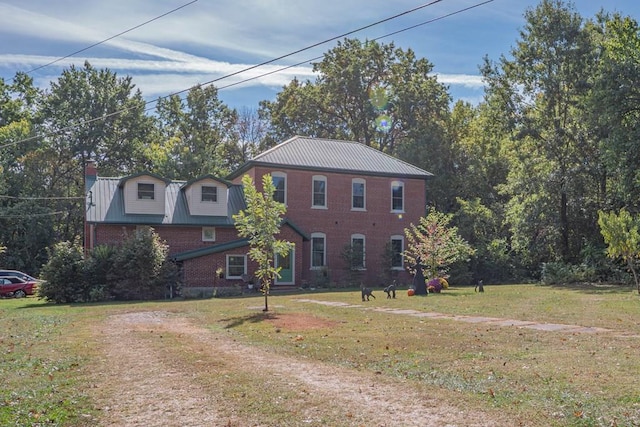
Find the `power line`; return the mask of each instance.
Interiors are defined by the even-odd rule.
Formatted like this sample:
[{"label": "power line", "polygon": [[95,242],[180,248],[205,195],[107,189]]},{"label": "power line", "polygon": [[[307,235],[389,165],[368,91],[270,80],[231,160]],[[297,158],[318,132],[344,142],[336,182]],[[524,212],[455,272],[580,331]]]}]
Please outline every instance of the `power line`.
[{"label": "power line", "polygon": [[192,0],[192,1],[151,19],[128,29],[112,36],[69,54],[50,62],[25,72],[27,74],[29,74],[36,71],[54,64],[58,62],[78,54],[116,38],[164,17],[190,5],[198,1],[199,0]]},{"label": "power line", "polygon": [[[493,0],[486,0],[486,1],[443,15],[399,30],[377,37],[371,40],[375,41],[413,29],[425,25],[438,21],[483,5],[495,1]],[[263,77],[280,72],[285,70],[321,59],[323,55],[316,57],[280,68],[255,76],[223,86],[218,87],[218,91],[224,89],[248,82]]]},{"label": "power line", "polygon": [[[436,4],[444,0],[434,0],[400,13],[364,26],[313,44],[295,51],[272,59],[217,78],[198,84],[201,86],[207,86],[211,84],[237,75],[294,55],[321,45],[369,28]],[[72,125],[65,127],[54,132],[36,135],[31,137],[5,144],[0,146],[0,149],[17,144],[34,140],[38,138],[50,136],[73,129],[80,125],[88,124],[111,117],[118,115],[135,107],[126,108]],[[488,0],[477,4],[419,24],[376,38],[375,40],[415,28],[471,9],[495,1],[493,0]],[[221,88],[226,88],[294,67],[321,58],[321,56],[272,71],[259,76],[255,76],[223,87]],[[192,88],[188,88],[163,96],[159,97],[155,100],[145,102],[144,105],[148,105],[173,96],[187,92]]]},{"label": "power line", "polygon": [[58,215],[67,213],[69,211],[57,211],[53,212],[36,214],[16,215],[0,215],[0,219],[8,219],[23,218],[42,217]]},{"label": "power line", "polygon": [[49,197],[22,197],[14,196],[0,195],[0,199],[24,200],[74,200],[85,199],[85,197],[83,196],[71,196]]}]

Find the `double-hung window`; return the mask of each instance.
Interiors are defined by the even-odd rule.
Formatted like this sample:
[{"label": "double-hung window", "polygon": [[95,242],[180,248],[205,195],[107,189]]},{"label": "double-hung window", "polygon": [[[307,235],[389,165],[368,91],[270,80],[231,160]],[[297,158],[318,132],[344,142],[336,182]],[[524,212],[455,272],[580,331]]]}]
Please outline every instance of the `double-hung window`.
[{"label": "double-hung window", "polygon": [[286,205],[286,174],[281,172],[275,172],[271,174],[273,182],[275,189],[273,196],[273,200],[277,201]]},{"label": "double-hung window", "polygon": [[392,212],[404,212],[404,182],[394,181],[391,185],[391,208]]},{"label": "double-hung window", "polygon": [[231,279],[238,279],[242,277],[246,273],[247,269],[246,259],[246,255],[227,255],[226,258],[227,269],[226,278]]},{"label": "double-hung window", "polygon": [[366,183],[364,179],[356,178],[352,180],[352,210],[366,210]]},{"label": "double-hung window", "polygon": [[392,269],[403,269],[404,259],[403,260],[404,244],[404,236],[396,235],[391,237],[390,243],[391,247],[391,265]]},{"label": "double-hung window", "polygon": [[311,268],[320,268],[326,266],[326,235],[323,233],[312,233],[311,238]]},{"label": "double-hung window", "polygon": [[352,251],[351,264],[352,269],[365,269],[365,236],[361,234],[355,234],[351,236],[351,247]]},{"label": "double-hung window", "polygon": [[326,193],[327,189],[327,180],[325,176],[317,175],[312,177],[312,208],[327,208],[327,197]]}]

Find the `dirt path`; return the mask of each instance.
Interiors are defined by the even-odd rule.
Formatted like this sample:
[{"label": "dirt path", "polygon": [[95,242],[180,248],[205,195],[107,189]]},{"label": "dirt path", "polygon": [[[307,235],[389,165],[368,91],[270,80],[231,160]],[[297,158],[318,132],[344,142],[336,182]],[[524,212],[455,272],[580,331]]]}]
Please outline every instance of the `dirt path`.
[{"label": "dirt path", "polygon": [[[449,427],[498,426],[507,424],[478,413],[468,414],[416,393],[415,389],[401,381],[384,380],[377,375],[284,356],[233,341],[229,336],[199,327],[186,319],[163,312],[138,312],[112,316],[96,330],[105,357],[96,371],[96,382],[102,415],[100,426],[224,426],[239,426],[254,425],[240,419],[232,420],[216,411],[216,401],[223,396],[214,396],[202,389],[192,378],[195,367],[177,365],[148,340],[142,339],[140,333],[157,334],[168,332],[196,340],[219,357],[228,360],[242,360],[240,368],[254,375],[283,377],[294,387],[306,390],[309,396],[323,396],[332,401],[345,415],[343,426],[416,426]],[[307,411],[286,425],[295,426],[321,425],[323,409],[310,405]],[[363,423],[363,414],[367,414],[367,422]],[[419,400],[423,405],[411,404]]]}]

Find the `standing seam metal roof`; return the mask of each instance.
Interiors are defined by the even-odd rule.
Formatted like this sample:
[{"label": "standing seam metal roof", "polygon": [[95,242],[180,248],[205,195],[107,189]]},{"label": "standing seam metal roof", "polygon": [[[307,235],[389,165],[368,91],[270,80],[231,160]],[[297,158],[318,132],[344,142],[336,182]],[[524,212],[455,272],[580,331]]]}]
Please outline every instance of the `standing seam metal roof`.
[{"label": "standing seam metal roof", "polygon": [[255,157],[238,170],[230,175],[229,179],[239,176],[252,166],[259,165],[279,166],[299,169],[324,170],[362,174],[398,176],[399,177],[412,177],[426,179],[433,176],[431,173],[387,154],[358,142],[339,140],[296,136],[283,142]]}]

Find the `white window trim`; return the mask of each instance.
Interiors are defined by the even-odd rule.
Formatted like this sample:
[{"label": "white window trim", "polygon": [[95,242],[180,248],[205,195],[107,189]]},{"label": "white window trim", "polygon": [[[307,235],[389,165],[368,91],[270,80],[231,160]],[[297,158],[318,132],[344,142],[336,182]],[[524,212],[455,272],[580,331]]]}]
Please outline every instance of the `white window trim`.
[{"label": "white window trim", "polygon": [[[328,209],[327,180],[326,176],[322,175],[315,175],[312,177],[311,200],[311,205],[312,209]],[[323,181],[325,190],[324,195],[324,205],[315,205],[315,181]]]},{"label": "white window trim", "polygon": [[271,172],[272,182],[274,177],[283,178],[284,180],[284,203],[286,207],[287,205],[288,180],[287,175],[285,172],[281,172],[275,171],[277,172]]},{"label": "white window trim", "polygon": [[[366,180],[361,178],[353,178],[352,180],[351,191],[351,210],[354,211],[366,211],[367,203],[367,196],[366,198],[367,191]],[[363,186],[363,207],[354,207],[354,198],[353,185],[356,184],[362,184]]]},{"label": "white window trim", "polygon": [[[216,228],[214,227],[202,227],[202,241],[205,242],[215,242],[216,240]],[[206,232],[208,231],[212,231],[214,237],[210,238],[206,237]]]},{"label": "white window trim", "polygon": [[[200,187],[200,191],[201,195],[200,200],[201,203],[218,203],[219,195],[218,187],[217,186],[209,185],[203,185],[201,186]],[[215,199],[217,200],[203,200],[203,192],[204,188],[213,188],[216,190],[215,193]]]},{"label": "white window trim", "polygon": [[[311,251],[310,258],[310,269],[315,270],[321,269],[327,266],[327,244],[326,233],[316,232],[311,234],[311,243],[310,247]],[[323,265],[319,266],[314,266],[313,261],[314,257],[313,256],[314,253],[313,248],[313,238],[323,238],[324,245],[323,250]]]},{"label": "white window trim", "polygon": [[[148,201],[153,202],[156,200],[156,187],[155,183],[145,182],[137,182],[136,189],[136,200],[144,202]],[[141,198],[140,195],[140,185],[151,185],[153,189],[153,191],[152,198]]]},{"label": "white window trim", "polygon": [[392,266],[392,270],[404,270],[404,257],[403,253],[405,249],[405,237],[402,235],[391,235],[390,238],[389,242],[391,242],[394,240],[400,240],[401,242],[401,265],[399,266]]},{"label": "white window trim", "polygon": [[[225,277],[227,279],[241,279],[243,275],[247,273],[247,258],[246,254],[227,254],[225,264],[226,268]],[[229,261],[230,257],[242,257],[244,261],[243,272],[241,275],[237,276],[233,276],[229,275],[230,268],[229,267]]]},{"label": "white window trim", "polygon": [[[400,181],[393,181],[390,188],[391,196],[390,202],[391,206],[391,212],[394,213],[404,213],[405,211],[405,201],[406,197],[405,190],[405,183]],[[393,206],[393,193],[394,187],[401,187],[402,189],[402,205],[401,209],[394,209]]]},{"label": "white window trim", "polygon": [[365,235],[361,234],[352,234],[351,237],[351,247],[353,247],[353,243],[354,239],[361,239],[363,242],[362,266],[357,270],[366,270],[366,239]]}]

